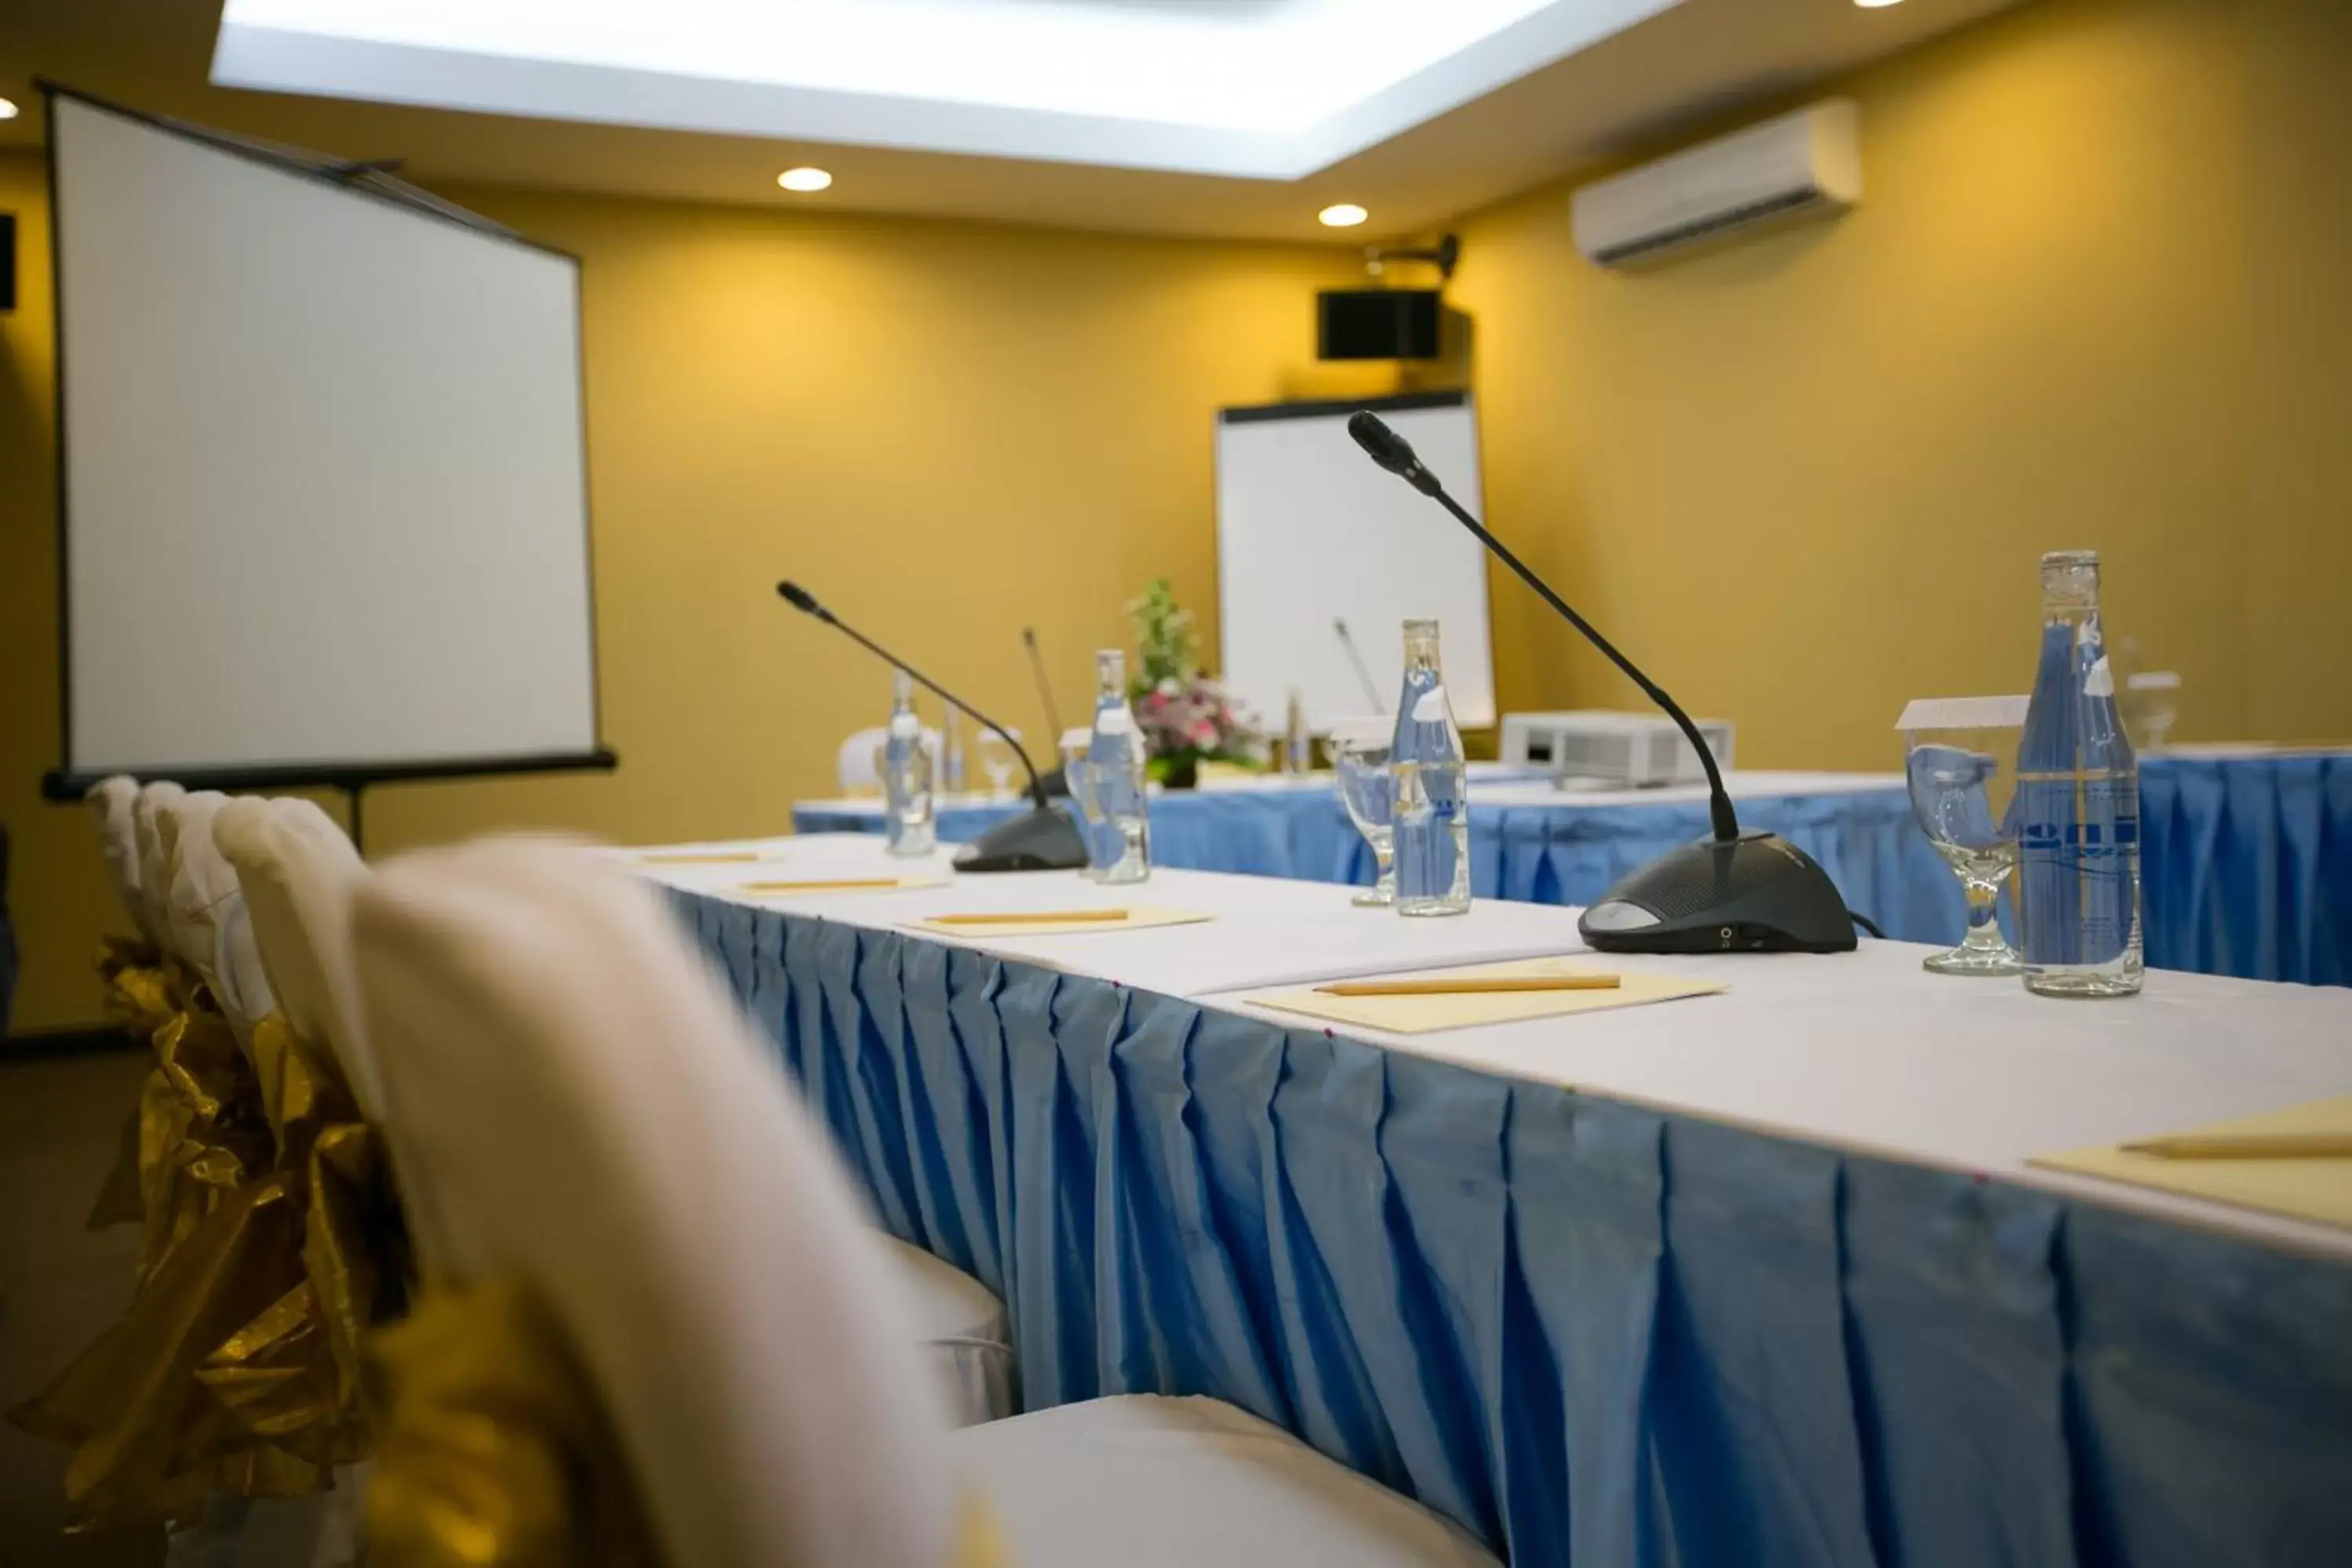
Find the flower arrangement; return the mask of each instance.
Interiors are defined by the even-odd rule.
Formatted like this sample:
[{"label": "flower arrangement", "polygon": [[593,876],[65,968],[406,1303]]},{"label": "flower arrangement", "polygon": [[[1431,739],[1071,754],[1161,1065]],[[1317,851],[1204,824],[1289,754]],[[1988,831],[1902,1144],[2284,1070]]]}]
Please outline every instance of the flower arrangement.
[{"label": "flower arrangement", "polygon": [[1201,672],[1191,614],[1176,603],[1169,579],[1160,578],[1126,607],[1135,625],[1138,659],[1128,694],[1150,752],[1150,776],[1171,787],[1189,787],[1196,779],[1200,762],[1221,761],[1255,769],[1266,765],[1267,742],[1248,713],[1234,705],[1218,682]]}]

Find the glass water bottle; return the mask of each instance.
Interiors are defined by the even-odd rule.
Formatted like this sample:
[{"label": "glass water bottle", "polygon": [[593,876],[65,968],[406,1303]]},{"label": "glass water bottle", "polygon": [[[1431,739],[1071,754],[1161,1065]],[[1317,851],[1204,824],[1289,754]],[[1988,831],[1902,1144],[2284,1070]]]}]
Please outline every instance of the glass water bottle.
[{"label": "glass water bottle", "polygon": [[2038,668],[2021,745],[2012,808],[2019,816],[2021,915],[2027,989],[2052,996],[2106,997],[2136,994],[2143,985],[2137,764],[2121,719],[2102,632],[2095,552],[2058,552],[2042,557],[2043,616]]},{"label": "glass water bottle", "polygon": [[877,760],[886,799],[885,831],[887,848],[894,856],[914,858],[930,855],[936,847],[934,811],[933,760],[915,708],[911,678],[902,670],[895,675],[892,710]]},{"label": "glass water bottle", "polygon": [[1471,906],[1465,759],[1462,739],[1446,696],[1439,657],[1439,626],[1435,619],[1410,619],[1403,623],[1404,672],[1390,763],[1394,787],[1395,909],[1406,917],[1465,913]]},{"label": "glass water bottle", "polygon": [[1088,751],[1089,775],[1103,821],[1098,843],[1089,844],[1098,879],[1106,883],[1140,882],[1149,877],[1150,869],[1149,819],[1145,787],[1147,757],[1144,739],[1128,700],[1125,657],[1120,649],[1108,649],[1097,652],[1097,694]]}]

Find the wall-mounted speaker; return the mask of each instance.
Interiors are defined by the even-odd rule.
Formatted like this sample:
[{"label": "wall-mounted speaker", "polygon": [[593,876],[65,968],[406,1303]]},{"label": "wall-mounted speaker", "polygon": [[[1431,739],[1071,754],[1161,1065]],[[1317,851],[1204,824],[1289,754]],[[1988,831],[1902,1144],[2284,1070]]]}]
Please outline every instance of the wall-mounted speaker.
[{"label": "wall-mounted speaker", "polygon": [[1372,289],[1321,291],[1318,295],[1318,358],[1325,360],[1433,360],[1440,357],[1441,295],[1434,289]]},{"label": "wall-mounted speaker", "polygon": [[0,313],[14,311],[16,301],[16,220],[14,213],[0,213]]}]

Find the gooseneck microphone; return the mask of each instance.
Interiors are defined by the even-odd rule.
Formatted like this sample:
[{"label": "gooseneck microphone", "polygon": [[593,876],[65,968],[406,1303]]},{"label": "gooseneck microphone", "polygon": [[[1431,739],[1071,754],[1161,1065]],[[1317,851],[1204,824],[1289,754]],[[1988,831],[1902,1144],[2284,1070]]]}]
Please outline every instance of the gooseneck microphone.
[{"label": "gooseneck microphone", "polygon": [[1053,733],[1057,737],[1064,731],[1034,627],[1024,626],[1022,636],[1040,698]]},{"label": "gooseneck microphone", "polygon": [[1826,873],[1798,847],[1772,833],[1741,829],[1716,759],[1686,712],[1453,498],[1404,439],[1369,410],[1351,416],[1349,434],[1374,462],[1439,502],[1488,550],[1631,679],[1676,724],[1696,752],[1707,781],[1712,837],[1670,853],[1621,880],[1580,917],[1580,931],[1598,949],[1624,952],[1852,951],[1856,945],[1852,917]]},{"label": "gooseneck microphone", "polygon": [[1336,616],[1333,624],[1336,636],[1349,661],[1374,714],[1385,717],[1386,710],[1344,618]]},{"label": "gooseneck microphone", "polygon": [[1698,756],[1707,783],[1714,835],[1720,841],[1737,840],[1740,833],[1737,815],[1710,750],[1695,723],[1675,700],[1650,679],[1446,492],[1441,481],[1423,466],[1410,445],[1373,414],[1360,410],[1349,419],[1349,434],[1377,463],[1438,501],[1526,584],[1624,673],[1679,727]]},{"label": "gooseneck microphone", "polygon": [[1003,738],[1026,772],[1033,809],[1027,814],[992,829],[957,853],[958,868],[970,871],[1076,869],[1088,863],[1085,846],[1069,816],[1051,806],[1044,782],[1025,749],[1011,731],[837,617],[804,588],[789,580],[777,583],[777,593],[793,607],[837,630],[893,668],[970,715],[985,729]]}]

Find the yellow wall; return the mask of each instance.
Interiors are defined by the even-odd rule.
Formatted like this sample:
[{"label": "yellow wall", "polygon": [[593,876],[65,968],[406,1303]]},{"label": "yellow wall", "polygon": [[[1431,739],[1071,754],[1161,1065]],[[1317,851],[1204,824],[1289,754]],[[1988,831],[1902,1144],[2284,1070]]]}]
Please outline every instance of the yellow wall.
[{"label": "yellow wall", "polygon": [[[1315,386],[1312,292],[1351,276],[1348,249],[1202,243],[463,190],[458,199],[583,258],[601,698],[605,736],[624,760],[617,774],[386,787],[369,797],[371,853],[516,824],[576,827],[630,842],[784,831],[793,798],[832,794],[837,742],[887,710],[887,675],[864,654],[781,605],[772,584],[787,574],[1053,751],[1016,633],[1037,626],[1066,718],[1082,714],[1091,691],[1091,649],[1128,640],[1122,605],[1160,573],[1213,625],[1211,434],[1219,406],[1275,400]],[[13,899],[26,952],[19,1027],[89,1021],[98,1005],[85,961],[112,913],[85,815],[37,803],[38,773],[56,762],[50,332],[39,162],[0,158],[0,206],[25,214],[27,300],[0,336],[0,813],[18,839]]]},{"label": "yellow wall", "polygon": [[[1885,768],[1895,713],[1910,695],[2020,689],[2029,679],[2039,552],[2090,544],[2106,554],[2112,622],[2187,678],[2183,736],[2287,739],[2352,734],[2352,8],[2331,0],[2043,0],[1828,87],[1861,100],[1869,195],[1858,213],[1633,275],[1596,271],[1571,249],[1564,183],[1469,217],[1454,301],[1475,316],[1487,494],[1496,525],[1696,709],[1737,721],[1748,764]],[[1080,706],[1088,649],[1124,638],[1122,601],[1162,571],[1214,626],[1210,430],[1217,406],[1358,386],[1312,366],[1310,292],[1353,274],[1348,250],[1214,245],[500,193],[457,195],[583,258],[603,710],[619,774],[387,788],[370,805],[372,850],[529,822],[646,840],[776,830],[794,797],[828,792],[837,738],[878,714],[886,682],[856,652],[780,607],[771,584],[789,572],[1034,731],[1042,729],[1012,627],[1038,626],[1066,710]],[[36,802],[55,735],[49,323],[38,163],[0,157],[0,205],[23,214],[26,302],[0,325],[0,814],[18,837],[15,899],[27,954],[20,1026],[87,1020],[96,1009],[84,957],[110,916],[83,816]],[[1497,680],[1507,707],[1632,702],[1632,694],[1507,580],[1495,583]]]},{"label": "yellow wall", "polygon": [[[1748,764],[1883,768],[1894,762],[1893,719],[1909,696],[2025,689],[2031,679],[2039,552],[2090,545],[2105,557],[2111,634],[2136,633],[2146,662],[2184,672],[2183,739],[2352,736],[2352,8],[2336,0],[2045,0],[1788,101],[1846,92],[1860,101],[1867,195],[1856,213],[1633,274],[1596,270],[1573,251],[1563,182],[1469,219],[1454,301],[1475,316],[1488,497],[1498,525],[1692,708],[1735,720]],[[1496,640],[1505,706],[1630,703],[1632,689],[1512,590],[1498,594]]]}]

